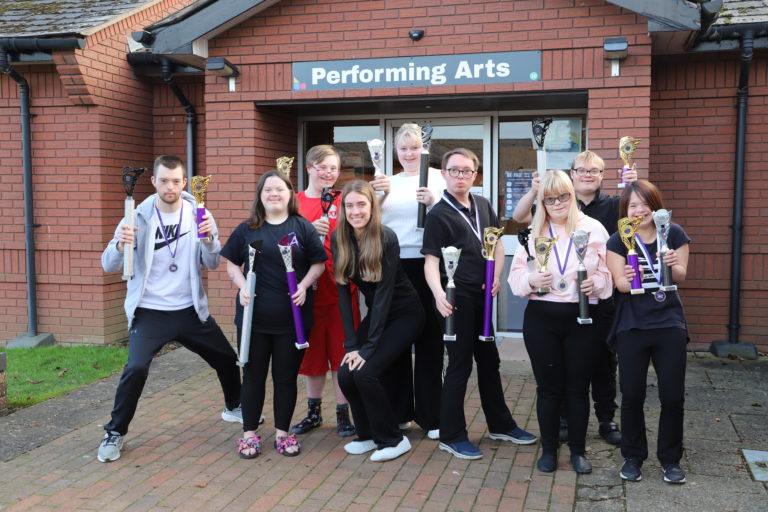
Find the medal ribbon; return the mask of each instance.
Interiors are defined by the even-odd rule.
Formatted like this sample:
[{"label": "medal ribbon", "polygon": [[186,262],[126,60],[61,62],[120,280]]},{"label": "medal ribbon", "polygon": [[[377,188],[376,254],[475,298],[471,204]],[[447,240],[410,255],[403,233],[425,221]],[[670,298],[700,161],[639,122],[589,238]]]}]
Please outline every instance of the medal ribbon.
[{"label": "medal ribbon", "polygon": [[660,264],[657,271],[654,266],[653,261],[650,256],[650,254],[646,246],[640,238],[636,234],[635,236],[636,240],[639,245],[644,256],[650,267],[651,272],[660,286],[662,283],[661,268]]},{"label": "medal ribbon", "polygon": [[[460,213],[461,217],[465,220],[470,227],[472,231],[475,235],[482,245],[482,238],[480,232],[480,226],[479,211],[475,204],[475,227],[472,223],[463,212],[453,204],[447,196],[443,193],[442,199],[455,210]],[[474,200],[470,193],[470,200],[471,204],[474,204]]]},{"label": "medal ribbon", "polygon": [[[561,262],[560,260],[557,241],[554,242],[554,247],[553,247],[555,254],[559,272],[563,277],[566,270],[573,243],[573,239],[569,237],[569,243],[566,252],[564,262],[561,267]],[[554,235],[551,223],[549,223],[549,233],[551,238],[554,238]]]},{"label": "medal ribbon", "polygon": [[183,200],[180,209],[179,223],[177,228],[176,239],[175,238],[176,244],[175,248],[171,251],[171,242],[168,240],[165,227],[159,210],[156,205],[155,207],[157,214],[161,227],[161,231],[164,240],[168,249],[171,254],[172,262],[175,261],[175,255],[178,249],[179,240],[182,221],[183,209]]}]

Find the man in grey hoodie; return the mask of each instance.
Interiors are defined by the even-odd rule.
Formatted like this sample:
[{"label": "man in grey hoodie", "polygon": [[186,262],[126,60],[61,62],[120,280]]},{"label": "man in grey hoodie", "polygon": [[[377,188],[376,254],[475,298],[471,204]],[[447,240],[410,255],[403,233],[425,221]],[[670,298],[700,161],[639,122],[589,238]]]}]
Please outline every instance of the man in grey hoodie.
[{"label": "man in grey hoodie", "polygon": [[[104,426],[106,433],[100,445],[97,458],[103,463],[118,459],[128,427],[133,417],[147,377],[152,358],[167,342],[176,341],[201,356],[216,371],[224,394],[225,404],[222,420],[243,423],[240,408],[240,375],[235,352],[208,310],[208,301],[202,282],[201,265],[211,270],[219,266],[221,245],[213,216],[207,210],[200,225],[196,224],[196,201],[184,189],[187,182],[184,164],[176,156],[162,155],[155,160],[151,181],[157,192],[146,199],[135,210],[133,230],[122,220],[102,255],[102,267],[107,272],[115,272],[122,268],[124,247],[133,242],[134,258],[134,277],[128,281],[125,305],[129,331],[129,349],[128,360],[118,385],[110,422]],[[199,239],[198,233],[207,236]]]}]

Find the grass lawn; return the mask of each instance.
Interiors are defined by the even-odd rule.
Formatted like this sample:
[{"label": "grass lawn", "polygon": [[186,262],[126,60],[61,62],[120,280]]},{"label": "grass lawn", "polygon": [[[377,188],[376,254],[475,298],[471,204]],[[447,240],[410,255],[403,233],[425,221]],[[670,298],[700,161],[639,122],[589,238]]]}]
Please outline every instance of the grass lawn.
[{"label": "grass lawn", "polygon": [[41,402],[100,379],[108,377],[121,370],[127,359],[127,348],[112,346],[105,347],[85,346],[66,347],[57,346],[29,349],[21,348],[1,350],[7,354],[6,376],[8,405],[10,412]]}]

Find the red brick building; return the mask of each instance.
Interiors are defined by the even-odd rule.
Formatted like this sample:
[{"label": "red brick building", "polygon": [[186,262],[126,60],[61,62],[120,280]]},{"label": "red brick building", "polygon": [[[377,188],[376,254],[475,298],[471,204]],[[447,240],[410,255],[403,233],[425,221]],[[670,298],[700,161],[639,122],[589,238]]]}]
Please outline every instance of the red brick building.
[{"label": "red brick building", "polygon": [[[344,179],[369,176],[374,171],[364,141],[378,136],[392,148],[392,134],[402,122],[431,122],[435,127],[434,162],[447,147],[468,146],[480,154],[483,173],[476,191],[493,200],[503,218],[536,164],[530,130],[532,118],[553,117],[547,143],[549,167],[567,167],[574,153],[587,148],[602,154],[607,164],[604,191],[617,191],[618,139],[628,134],[644,141],[634,156],[642,175],[659,184],[674,220],[684,226],[694,241],[687,282],[682,287],[694,348],[706,348],[711,341],[732,338],[768,351],[768,300],[766,239],[768,203],[768,109],[767,8],[736,1],[700,3],[671,0],[628,1],[587,0],[469,1],[198,0],[102,1],[97,8],[71,0],[56,3],[53,13],[34,0],[21,8],[0,0],[0,65],[29,81],[31,109],[31,193],[35,227],[25,226],[23,157],[19,86],[8,74],[0,75],[0,273],[0,344],[28,332],[33,315],[39,332],[52,333],[60,343],[113,343],[127,339],[122,302],[125,288],[119,274],[103,274],[98,258],[121,216],[124,196],[119,176],[121,166],[149,167],[157,153],[173,153],[193,162],[193,173],[213,175],[206,206],[216,215],[223,240],[250,208],[258,178],[281,155],[297,155],[298,170],[308,146],[332,142],[343,150]],[[234,291],[222,268],[207,275],[213,313],[223,326],[231,326]],[[497,329],[513,336],[519,331],[523,303],[504,293],[498,301]],[[28,275],[26,231],[34,231],[34,277]],[[84,40],[85,48],[50,49],[50,40]],[[139,201],[152,191],[146,175],[134,194]],[[614,60],[606,51],[626,43],[626,57]],[[515,236],[504,237],[508,255],[515,248]],[[398,172],[388,150],[387,172]],[[743,130],[738,129],[738,104],[742,104]],[[301,187],[305,176],[299,170],[293,181]],[[34,285],[35,303],[30,305],[30,278]],[[736,165],[739,146],[745,165]],[[734,247],[744,252],[732,259]],[[49,41],[31,49],[33,41]]]}]

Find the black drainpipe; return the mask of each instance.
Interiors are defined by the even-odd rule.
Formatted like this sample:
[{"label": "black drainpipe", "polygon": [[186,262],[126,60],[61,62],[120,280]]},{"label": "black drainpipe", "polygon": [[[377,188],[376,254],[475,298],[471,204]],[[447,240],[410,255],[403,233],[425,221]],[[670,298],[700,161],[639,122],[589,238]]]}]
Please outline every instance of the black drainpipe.
[{"label": "black drainpipe", "polygon": [[754,33],[750,30],[745,30],[741,38],[741,62],[739,82],[737,93],[736,154],[735,183],[733,216],[732,257],[732,270],[730,290],[728,334],[728,343],[738,343],[740,323],[740,302],[742,245],[743,231],[743,205],[745,170],[746,138],[746,128],[748,104],[748,89],[750,65],[753,58]]},{"label": "black drainpipe", "polygon": [[186,113],[186,159],[187,169],[188,189],[191,193],[191,178],[195,175],[194,164],[194,130],[196,119],[196,114],[194,108],[175,82],[171,70],[171,62],[163,56],[162,61],[162,71],[163,79],[178,99],[184,108]]},{"label": "black drainpipe", "polygon": [[0,38],[0,70],[19,85],[22,146],[23,183],[25,230],[25,256],[27,280],[28,326],[28,337],[34,337],[38,335],[37,313],[36,306],[36,278],[35,253],[33,199],[31,141],[30,91],[28,82],[11,66],[9,52],[46,51],[69,49],[84,49],[84,41],[77,39],[35,39]]}]

